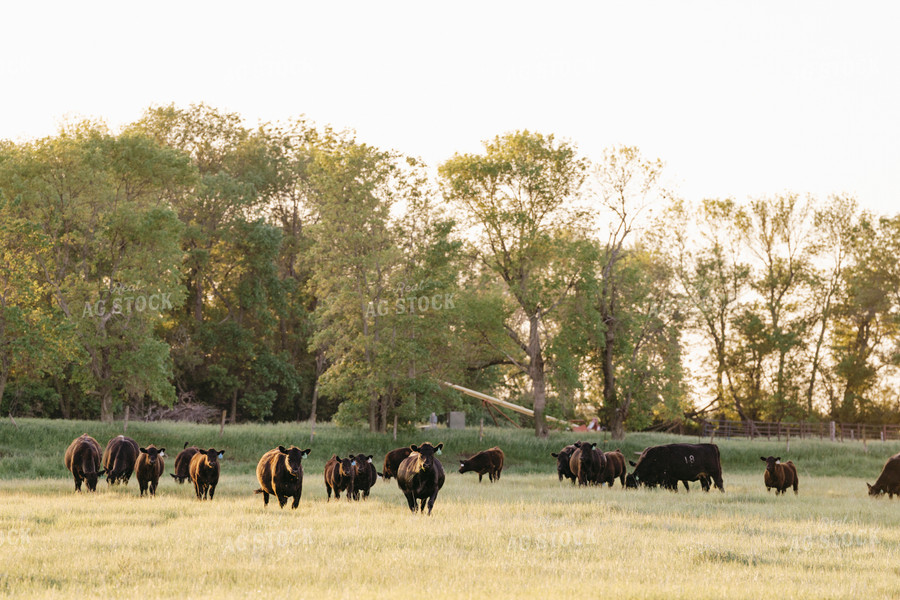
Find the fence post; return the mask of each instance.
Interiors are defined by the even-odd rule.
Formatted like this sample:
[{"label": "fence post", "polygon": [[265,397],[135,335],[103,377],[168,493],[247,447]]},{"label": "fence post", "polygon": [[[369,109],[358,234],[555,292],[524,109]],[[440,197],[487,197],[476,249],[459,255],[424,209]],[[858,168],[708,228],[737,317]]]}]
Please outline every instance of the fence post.
[{"label": "fence post", "polygon": [[220,432],[219,436],[222,437],[224,432],[225,421],[226,421],[227,410],[223,410],[222,413],[220,428]]},{"label": "fence post", "polygon": [[836,432],[835,423],[834,421],[830,421],[829,425],[830,441],[834,442],[836,438]]}]

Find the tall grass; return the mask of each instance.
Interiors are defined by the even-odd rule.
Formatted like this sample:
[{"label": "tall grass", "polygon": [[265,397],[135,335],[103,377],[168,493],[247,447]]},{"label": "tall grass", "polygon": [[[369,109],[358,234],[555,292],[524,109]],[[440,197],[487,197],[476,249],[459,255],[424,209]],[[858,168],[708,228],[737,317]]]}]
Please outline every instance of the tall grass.
[{"label": "tall grass", "polygon": [[[564,598],[610,596],[621,598],[831,598],[900,596],[900,504],[867,497],[863,478],[873,479],[897,445],[792,440],[789,454],[783,441],[720,441],[727,493],[678,492],[577,487],[556,481],[555,462],[548,454],[579,436],[559,433],[544,442],[526,431],[488,428],[481,443],[475,430],[405,433],[400,439],[320,425],[312,444],[305,424],[227,426],[221,439],[215,426],[131,423],[128,433],[142,444],[166,445],[172,455],[185,441],[227,449],[215,501],[197,502],[189,484],[181,486],[165,475],[155,498],[139,498],[136,484],[110,488],[102,481],[95,494],[75,493],[72,479],[62,466],[62,452],[73,437],[88,431],[104,444],[122,425],[22,419],[17,430],[7,423],[0,427],[0,597],[25,598],[116,597],[167,598]],[[368,502],[326,501],[321,469],[329,454],[365,451],[379,458],[392,447],[427,439],[444,442],[447,482],[438,497],[432,518],[411,514],[394,481],[377,483]],[[263,507],[253,470],[260,454],[278,443],[314,448],[305,466],[304,495],[297,510]],[[497,444],[505,449],[508,466],[500,482],[479,484],[473,474],[456,474],[455,457]],[[793,459],[800,468],[800,494],[778,497],[764,490],[760,454]],[[627,453],[680,437],[633,433],[620,447]]]}]

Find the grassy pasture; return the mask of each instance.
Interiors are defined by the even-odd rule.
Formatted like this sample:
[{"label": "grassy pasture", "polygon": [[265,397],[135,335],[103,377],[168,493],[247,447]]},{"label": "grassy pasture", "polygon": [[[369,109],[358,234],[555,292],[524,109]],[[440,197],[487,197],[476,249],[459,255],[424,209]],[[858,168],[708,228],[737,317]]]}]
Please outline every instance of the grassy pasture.
[{"label": "grassy pasture", "polygon": [[[75,494],[72,479],[62,465],[62,454],[69,441],[87,430],[103,444],[122,426],[20,419],[18,431],[6,422],[0,428],[0,597],[30,598],[109,597],[176,598],[284,597],[289,598],[564,598],[587,597],[649,598],[831,598],[900,596],[900,503],[867,498],[865,480],[874,481],[885,459],[900,449],[893,444],[835,444],[793,439],[789,455],[783,441],[720,441],[727,493],[671,493],[660,490],[580,489],[557,481],[550,453],[577,436],[556,433],[548,442],[535,440],[530,432],[488,428],[480,445],[474,431],[407,434],[395,443],[388,437],[321,426],[311,445],[306,425],[229,426],[220,440],[217,427],[132,423],[128,433],[142,444],[166,445],[170,456],[166,471],[184,440],[227,449],[215,501],[198,503],[189,484],[179,486],[166,474],[154,499],[139,499],[136,481],[110,490],[103,480],[96,494]],[[368,502],[326,501],[321,469],[332,452],[366,451],[380,457],[394,446],[427,439],[446,443],[442,461],[449,474],[430,518],[411,514],[394,481],[377,483]],[[304,495],[298,510],[263,508],[253,470],[261,453],[281,442],[314,449],[305,468]],[[499,443],[507,455],[507,470],[498,484],[477,483],[477,475],[456,473],[457,456]],[[800,468],[800,496],[778,497],[764,491],[760,454],[793,459]],[[678,440],[671,436],[634,434],[621,447],[628,454],[647,445]]]}]

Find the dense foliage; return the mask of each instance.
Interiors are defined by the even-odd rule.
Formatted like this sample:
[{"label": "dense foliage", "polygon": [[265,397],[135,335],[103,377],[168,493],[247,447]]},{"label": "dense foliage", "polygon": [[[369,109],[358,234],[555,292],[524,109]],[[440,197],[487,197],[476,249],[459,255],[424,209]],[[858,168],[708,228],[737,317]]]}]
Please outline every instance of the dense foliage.
[{"label": "dense foliage", "polygon": [[485,409],[439,385],[448,380],[535,408],[537,435],[548,434],[544,415],[598,419],[618,437],[628,429],[672,426],[703,415],[773,420],[830,419],[883,422],[897,420],[896,379],[900,356],[900,219],[861,213],[852,197],[812,198],[787,193],[741,203],[731,199],[684,200],[662,186],[663,165],[630,147],[611,148],[595,160],[581,156],[573,143],[524,130],[487,140],[482,154],[455,155],[434,171],[416,159],[367,145],[351,134],[298,121],[248,127],[239,116],[203,106],[157,107],[118,133],[97,122],[71,123],[51,138],[0,145],[0,409],[18,415],[111,420],[127,406],[136,417],[179,403],[197,402],[227,411],[231,420],[275,421],[335,418],[340,423],[365,423],[373,432],[410,424],[459,406],[486,417]]}]

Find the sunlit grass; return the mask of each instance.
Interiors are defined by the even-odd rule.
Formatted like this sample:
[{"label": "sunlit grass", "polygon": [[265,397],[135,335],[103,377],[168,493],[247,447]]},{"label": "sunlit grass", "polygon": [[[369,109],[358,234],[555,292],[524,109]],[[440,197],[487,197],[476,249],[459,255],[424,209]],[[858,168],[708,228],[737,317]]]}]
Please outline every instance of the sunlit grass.
[{"label": "sunlit grass", "polygon": [[[835,598],[900,596],[900,502],[868,498],[864,481],[874,481],[885,459],[899,450],[896,444],[831,444],[815,440],[777,441],[720,440],[726,491],[669,493],[661,490],[583,489],[556,480],[555,461],[548,455],[578,435],[557,433],[548,441],[536,440],[529,431],[489,428],[480,442],[476,431],[402,432],[396,443],[388,436],[321,425],[310,444],[308,426],[293,424],[228,426],[220,439],[218,427],[134,422],[128,432],[140,442],[168,446],[167,474],[183,441],[227,449],[215,501],[197,502],[190,484],[179,485],[164,474],[156,498],[139,498],[137,483],[110,488],[102,480],[96,494],[75,494],[72,478],[62,465],[62,453],[71,439],[87,430],[104,444],[122,425],[21,419],[18,428],[0,427],[0,597],[29,598],[115,597],[166,598],[542,598]],[[447,480],[430,518],[410,513],[395,481],[378,481],[366,502],[327,501],[321,468],[330,454],[365,451],[379,459],[392,447],[426,440],[443,442]],[[303,497],[297,510],[264,507],[253,471],[260,454],[280,443],[314,448],[305,468]],[[478,483],[475,474],[457,474],[457,457],[494,445],[504,448],[507,466],[499,483]],[[791,457],[800,469],[800,495],[765,493],[760,455]],[[698,440],[637,433],[621,444],[627,456],[650,444]],[[621,445],[601,437],[604,448]]]},{"label": "sunlit grass", "polygon": [[303,499],[298,510],[263,508],[261,497],[251,494],[256,482],[250,475],[228,475],[226,469],[214,502],[197,502],[190,487],[162,481],[157,498],[138,498],[136,486],[99,489],[97,494],[75,494],[68,479],[4,481],[0,509],[1,595],[20,598],[93,597],[190,598],[290,597],[441,598],[563,598],[603,596],[689,598],[756,598],[778,588],[778,598],[896,597],[900,592],[897,561],[900,544],[900,504],[866,498],[864,485],[855,478],[811,478],[801,489],[801,496],[766,494],[760,475],[726,475],[727,493],[672,493],[659,490],[579,489],[548,475],[505,475],[498,484],[479,483],[472,477],[451,473],[430,517],[410,514],[395,482],[377,483],[368,502],[326,501],[320,473],[307,473]]}]

